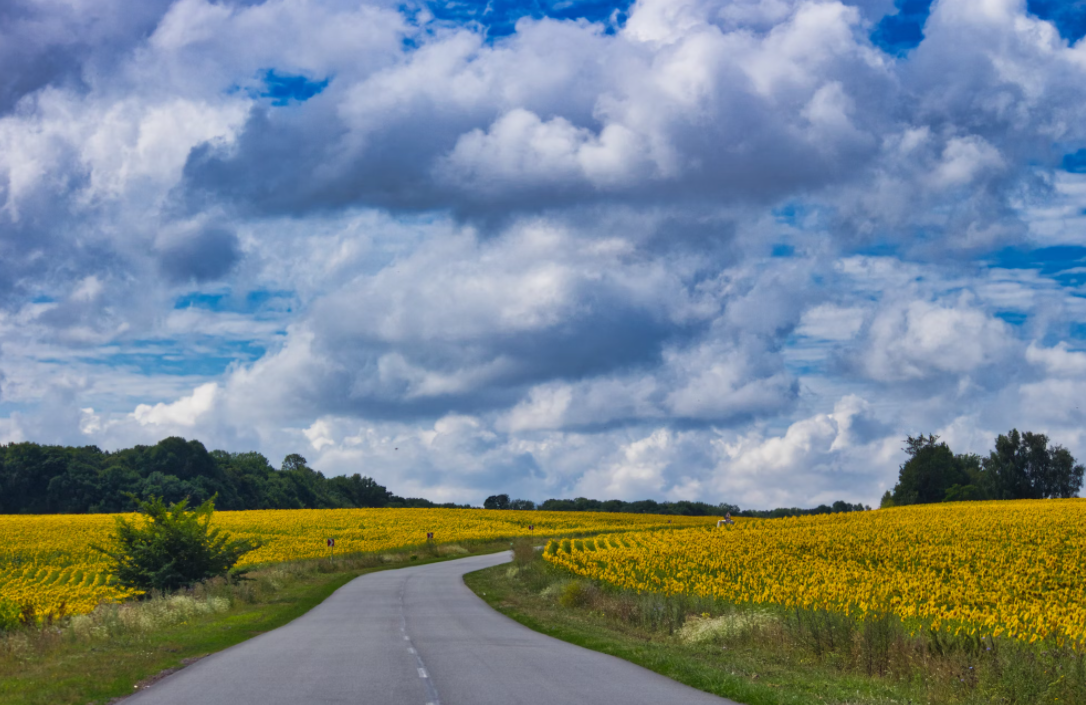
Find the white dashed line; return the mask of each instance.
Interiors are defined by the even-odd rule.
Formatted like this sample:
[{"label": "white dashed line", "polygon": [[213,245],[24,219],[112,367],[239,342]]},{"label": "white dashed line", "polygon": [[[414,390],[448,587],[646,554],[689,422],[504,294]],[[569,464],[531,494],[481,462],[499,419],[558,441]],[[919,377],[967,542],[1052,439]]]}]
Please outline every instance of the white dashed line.
[{"label": "white dashed line", "polygon": [[404,595],[409,577],[401,583],[399,594],[400,610],[400,628],[404,641],[408,642],[407,651],[414,657],[419,677],[423,682],[427,698],[426,705],[442,705],[441,700],[433,680],[429,678],[422,658],[411,642],[407,629],[407,625]]}]

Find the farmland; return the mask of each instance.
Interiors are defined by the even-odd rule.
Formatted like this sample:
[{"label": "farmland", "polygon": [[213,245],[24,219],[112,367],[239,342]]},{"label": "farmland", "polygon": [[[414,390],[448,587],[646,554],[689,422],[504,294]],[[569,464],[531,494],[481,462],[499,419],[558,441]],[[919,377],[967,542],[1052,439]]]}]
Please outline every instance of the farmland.
[{"label": "farmland", "polygon": [[[236,537],[258,539],[265,545],[244,557],[241,566],[317,558],[329,555],[326,538],[335,538],[337,554],[384,552],[423,544],[431,531],[437,544],[490,540],[527,535],[555,536],[640,529],[645,530],[706,525],[706,518],[596,513],[500,511],[457,509],[332,509],[326,510],[280,510],[216,512],[213,525]],[[88,514],[84,515],[0,515],[0,599],[16,605],[32,605],[37,615],[87,613],[101,602],[116,602],[134,595],[111,584],[106,559],[90,547],[109,543],[116,515]]]},{"label": "farmland", "polygon": [[1086,636],[1086,499],[924,505],[877,511],[737,523],[729,528],[690,528],[666,534],[649,530],[584,540],[550,542],[544,554],[547,561],[583,576],[636,592],[717,597],[729,603],[827,610],[858,617],[894,615],[916,630],[926,628],[958,635],[1009,637],[1029,642],[1047,639],[1078,646]]}]

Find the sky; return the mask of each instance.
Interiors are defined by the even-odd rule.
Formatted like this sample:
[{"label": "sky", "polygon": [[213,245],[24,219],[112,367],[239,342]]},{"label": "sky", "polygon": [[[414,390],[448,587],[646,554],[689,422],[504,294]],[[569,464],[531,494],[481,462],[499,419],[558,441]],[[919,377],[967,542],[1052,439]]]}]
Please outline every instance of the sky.
[{"label": "sky", "polygon": [[260,451],[274,463],[295,452],[327,476],[361,472],[401,495],[480,504],[487,495],[724,501],[749,508],[814,505],[840,499],[874,505],[896,480],[905,436],[936,433],[956,452],[986,454],[1010,428],[1042,432],[1082,459],[1086,444],[1086,132],[1086,0],[563,0],[407,3],[363,0],[8,0],[0,5],[0,345],[0,440],[122,448],[177,435],[230,451]]}]

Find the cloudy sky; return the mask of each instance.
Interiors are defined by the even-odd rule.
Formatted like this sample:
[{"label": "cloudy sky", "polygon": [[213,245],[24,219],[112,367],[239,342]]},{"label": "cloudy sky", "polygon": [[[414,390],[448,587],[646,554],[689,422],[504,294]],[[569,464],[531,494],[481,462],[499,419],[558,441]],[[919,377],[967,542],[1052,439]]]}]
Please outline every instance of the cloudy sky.
[{"label": "cloudy sky", "polygon": [[362,472],[400,494],[479,504],[487,496],[693,499],[762,508],[846,499],[873,504],[896,479],[905,434],[937,433],[957,452],[985,452],[1010,427],[1044,432],[1082,458],[1086,451],[1086,152],[1086,0],[505,0],[423,3],[382,0],[7,0],[0,4],[0,354],[0,440],[123,447],[178,435],[231,451],[260,450],[273,461],[297,451],[327,475]]}]

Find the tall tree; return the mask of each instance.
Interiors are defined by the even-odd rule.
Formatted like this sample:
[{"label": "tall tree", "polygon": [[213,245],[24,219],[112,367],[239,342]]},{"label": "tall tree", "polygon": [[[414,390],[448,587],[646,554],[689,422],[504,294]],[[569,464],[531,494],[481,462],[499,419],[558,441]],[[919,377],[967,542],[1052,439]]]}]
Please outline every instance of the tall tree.
[{"label": "tall tree", "polygon": [[1045,434],[1021,433],[1013,429],[1007,434],[997,436],[994,450],[982,462],[985,489],[990,497],[996,499],[1022,499],[1065,498],[1077,496],[1083,483],[1084,467],[1077,463],[1069,451],[1058,445],[1049,446],[1049,439]]},{"label": "tall tree", "polygon": [[964,458],[954,455],[945,442],[938,443],[939,436],[921,434],[917,437],[907,437],[904,450],[910,457],[899,469],[899,480],[892,493],[892,504],[899,505],[940,502],[946,500],[949,489],[970,484],[970,478],[964,467]]}]

